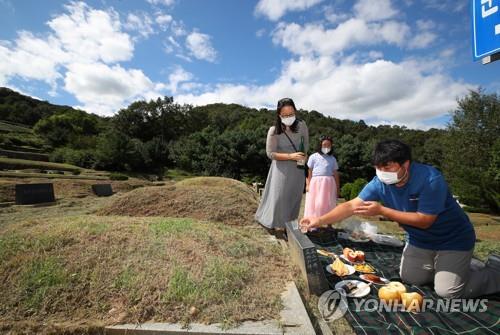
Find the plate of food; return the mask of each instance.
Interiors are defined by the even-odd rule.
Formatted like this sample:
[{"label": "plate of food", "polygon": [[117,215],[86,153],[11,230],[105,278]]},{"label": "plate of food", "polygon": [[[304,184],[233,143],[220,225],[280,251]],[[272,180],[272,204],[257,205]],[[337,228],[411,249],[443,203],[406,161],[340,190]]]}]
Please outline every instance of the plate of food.
[{"label": "plate of food", "polygon": [[348,265],[344,263],[338,258],[337,257],[333,263],[326,266],[326,270],[330,273],[336,275],[340,277],[350,275],[354,273],[355,271],[354,267],[350,265]]},{"label": "plate of food", "polygon": [[367,263],[363,263],[365,264],[354,264],[354,267],[357,272],[364,273],[374,273],[376,272],[375,268],[371,265]]},{"label": "plate of food", "polygon": [[360,277],[361,279],[369,282],[375,284],[380,285],[384,285],[389,283],[390,282],[388,279],[372,274],[366,273],[368,274],[361,274]]},{"label": "plate of food", "polygon": [[356,264],[361,264],[365,262],[365,255],[363,251],[355,250],[348,248],[344,248],[343,251],[343,255],[339,256],[343,259],[351,263]]},{"label": "plate of food", "polygon": [[341,293],[342,295],[344,291],[347,297],[358,298],[363,297],[369,294],[371,289],[370,287],[371,283],[367,283],[357,280],[344,280],[339,282],[335,285],[335,289]]}]

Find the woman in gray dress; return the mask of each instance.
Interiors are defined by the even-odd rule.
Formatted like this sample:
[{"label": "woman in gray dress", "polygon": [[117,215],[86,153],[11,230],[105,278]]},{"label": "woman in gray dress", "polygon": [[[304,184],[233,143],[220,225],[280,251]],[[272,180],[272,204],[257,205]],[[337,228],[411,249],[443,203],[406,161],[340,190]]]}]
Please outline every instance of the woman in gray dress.
[{"label": "woman in gray dress", "polygon": [[267,155],[272,161],[261,200],[255,216],[256,220],[268,229],[281,229],[285,228],[285,222],[298,219],[305,180],[304,168],[309,142],[308,129],[304,121],[297,119],[295,105],[292,99],[285,98],[278,101],[275,126],[270,127],[267,135],[266,148]]}]

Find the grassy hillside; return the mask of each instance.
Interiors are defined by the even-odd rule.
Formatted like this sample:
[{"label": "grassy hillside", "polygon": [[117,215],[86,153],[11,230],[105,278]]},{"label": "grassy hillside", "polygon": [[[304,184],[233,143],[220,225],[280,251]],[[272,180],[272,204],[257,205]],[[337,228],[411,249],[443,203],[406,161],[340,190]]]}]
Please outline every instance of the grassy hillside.
[{"label": "grassy hillside", "polygon": [[6,158],[0,157],[0,169],[12,170],[33,169],[52,170],[63,171],[67,171],[75,173],[79,173],[82,169],[79,167],[67,164],[54,163],[50,162],[34,161],[27,160]]}]

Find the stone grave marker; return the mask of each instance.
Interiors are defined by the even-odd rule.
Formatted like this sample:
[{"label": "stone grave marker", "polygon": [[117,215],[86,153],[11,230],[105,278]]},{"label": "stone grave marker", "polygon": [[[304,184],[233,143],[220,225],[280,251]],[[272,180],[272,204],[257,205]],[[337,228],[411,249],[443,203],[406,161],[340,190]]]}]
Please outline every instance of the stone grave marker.
[{"label": "stone grave marker", "polygon": [[15,188],[16,198],[16,204],[21,205],[34,204],[55,202],[55,199],[53,185],[52,183],[41,183],[39,184],[16,184]]},{"label": "stone grave marker", "polygon": [[112,187],[111,184],[95,184],[91,186],[94,193],[95,194],[100,197],[109,196],[113,195]]}]

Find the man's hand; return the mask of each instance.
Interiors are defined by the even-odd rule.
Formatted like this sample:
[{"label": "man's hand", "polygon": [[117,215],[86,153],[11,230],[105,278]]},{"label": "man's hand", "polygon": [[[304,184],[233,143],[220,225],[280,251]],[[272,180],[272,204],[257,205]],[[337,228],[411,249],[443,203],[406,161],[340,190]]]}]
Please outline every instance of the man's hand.
[{"label": "man's hand", "polygon": [[300,226],[301,230],[308,230],[312,228],[315,228],[320,226],[320,222],[319,217],[304,217],[304,218],[300,220]]},{"label": "man's hand", "polygon": [[367,216],[371,216],[380,215],[383,207],[380,203],[373,201],[365,201],[360,205],[355,207],[354,210],[354,214],[357,214]]}]

